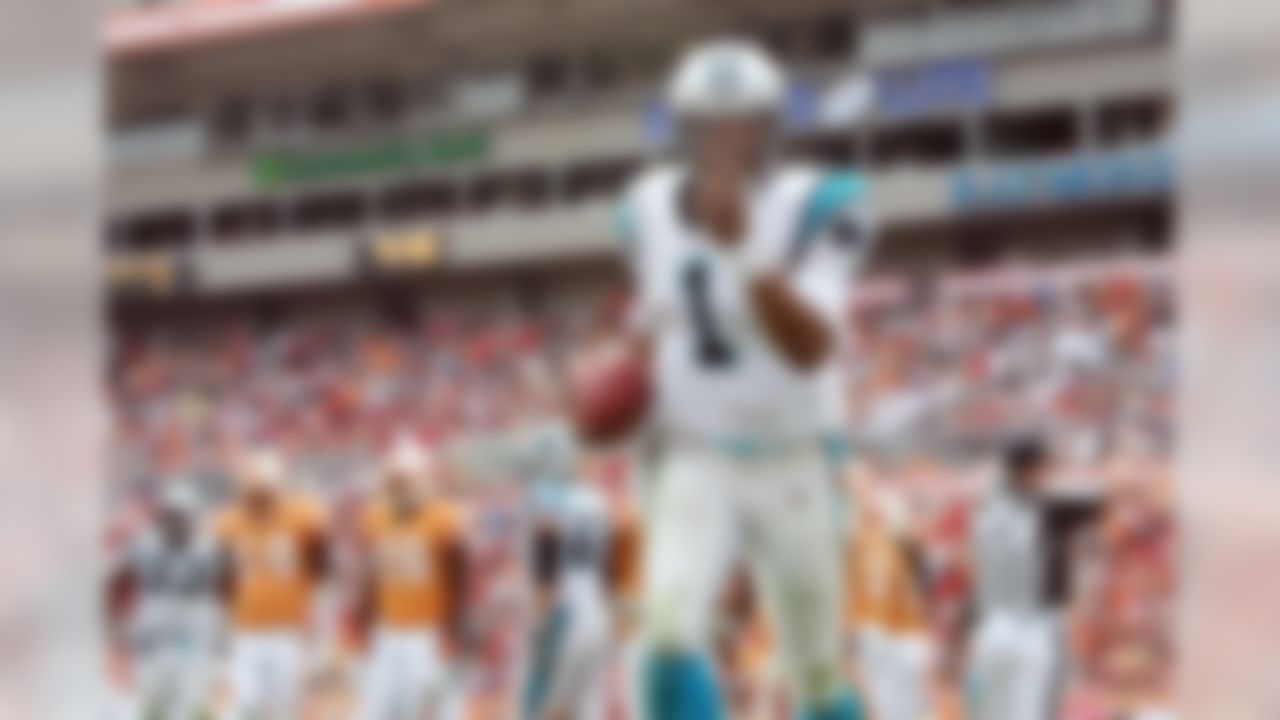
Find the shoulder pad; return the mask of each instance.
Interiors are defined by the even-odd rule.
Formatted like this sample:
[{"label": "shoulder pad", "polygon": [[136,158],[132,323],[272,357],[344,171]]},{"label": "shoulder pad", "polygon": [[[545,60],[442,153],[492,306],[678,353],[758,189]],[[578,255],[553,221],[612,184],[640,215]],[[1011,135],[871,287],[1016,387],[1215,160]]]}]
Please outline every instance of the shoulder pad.
[{"label": "shoulder pad", "polygon": [[861,174],[850,172],[831,172],[818,179],[802,212],[800,230],[800,237],[807,238],[824,230],[849,209],[861,203],[867,194],[867,182]]}]

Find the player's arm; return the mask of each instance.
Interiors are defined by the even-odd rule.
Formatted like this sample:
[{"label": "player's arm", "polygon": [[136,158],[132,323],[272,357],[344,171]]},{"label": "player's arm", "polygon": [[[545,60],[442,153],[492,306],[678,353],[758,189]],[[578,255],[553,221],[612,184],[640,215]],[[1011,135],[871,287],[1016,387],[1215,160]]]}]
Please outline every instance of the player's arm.
[{"label": "player's arm", "polygon": [[214,580],[214,591],[217,599],[224,607],[230,607],[236,591],[237,579],[237,572],[230,523],[226,515],[217,519],[214,524],[214,547],[215,557]]},{"label": "player's arm", "polygon": [[927,603],[932,585],[930,572],[922,549],[916,539],[904,535],[899,540],[900,551],[903,555],[907,570],[903,578],[905,583],[904,594],[909,613],[923,624],[927,623]]},{"label": "player's arm", "polygon": [[306,526],[301,538],[302,544],[302,557],[304,570],[312,581],[318,583],[326,579],[330,574],[332,563],[332,554],[329,546],[328,527],[322,509],[315,507],[309,509],[309,515]]},{"label": "player's arm", "polygon": [[127,620],[135,604],[139,588],[138,576],[131,556],[127,555],[109,574],[104,591],[103,604],[111,646],[122,650],[125,646]]},{"label": "player's arm", "polygon": [[237,580],[237,573],[233,555],[229,547],[219,544],[216,551],[214,586],[214,595],[223,606],[229,606],[236,592]]},{"label": "player's arm", "polygon": [[772,272],[756,277],[750,286],[753,309],[774,349],[794,368],[800,370],[811,370],[828,358],[834,350],[834,332],[814,309],[797,293],[789,287],[781,272]]},{"label": "player's arm", "polygon": [[852,273],[866,260],[871,235],[866,210],[859,205],[861,186],[853,176],[835,175],[820,183],[781,267],[761,269],[749,258],[744,258],[745,271],[754,277],[750,285],[751,302],[756,317],[773,347],[793,368],[803,371],[812,370],[830,357],[836,349],[838,329],[846,310]]},{"label": "player's arm", "polygon": [[440,550],[441,567],[444,579],[445,596],[445,627],[449,637],[449,645],[456,650],[465,648],[468,621],[467,614],[467,602],[469,595],[470,582],[466,547],[462,533],[459,529],[455,528],[448,533],[442,542]]},{"label": "player's arm", "polygon": [[360,517],[360,524],[355,535],[356,573],[355,590],[353,605],[354,624],[358,642],[363,644],[370,635],[375,621],[377,572],[375,556],[375,546],[368,518]]},{"label": "player's arm", "polygon": [[532,532],[528,549],[530,555],[529,560],[539,616],[545,615],[554,604],[555,591],[565,563],[562,539],[558,530],[547,523],[538,523]]},{"label": "player's arm", "polygon": [[633,580],[631,576],[634,570],[632,559],[638,551],[636,545],[638,541],[637,534],[629,522],[624,520],[617,523],[611,528],[607,549],[605,576],[610,594],[615,597],[621,597],[629,590]]},{"label": "player's arm", "polygon": [[1078,531],[1086,529],[1096,524],[1103,516],[1106,506],[1106,499],[1101,493],[1077,493],[1070,495],[1052,495],[1046,498],[1044,505],[1046,523],[1051,533],[1066,536],[1074,535]]}]

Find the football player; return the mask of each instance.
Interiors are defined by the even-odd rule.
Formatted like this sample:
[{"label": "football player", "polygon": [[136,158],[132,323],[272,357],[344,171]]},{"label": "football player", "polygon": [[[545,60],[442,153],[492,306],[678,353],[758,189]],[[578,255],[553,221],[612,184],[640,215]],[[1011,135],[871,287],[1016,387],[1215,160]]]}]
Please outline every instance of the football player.
[{"label": "football player", "polygon": [[200,500],[194,488],[184,481],[173,481],[162,493],[155,522],[136,539],[111,579],[113,597],[130,599],[116,618],[121,621],[117,631],[128,645],[136,679],[136,698],[130,716],[142,720],[193,720],[203,716],[209,702],[219,621],[218,596],[221,568],[216,547],[200,525]]},{"label": "football player", "polygon": [[870,709],[877,720],[922,720],[930,709],[932,648],[925,610],[925,579],[922,559],[907,534],[906,507],[885,488],[874,486],[869,478],[863,478],[853,487],[856,507],[846,573],[848,618],[853,635],[854,663],[865,688]]},{"label": "football player", "polygon": [[1048,449],[1038,437],[1028,436],[1016,438],[1004,448],[996,479],[976,506],[970,549],[975,578],[975,625],[969,644],[967,689],[968,716],[976,720],[1052,720],[1058,717],[1070,666],[1063,614],[1071,593],[1072,547],[1077,534],[1098,519],[1105,507],[1103,498],[1094,495],[1066,494],[1049,486],[1053,465]]},{"label": "football player", "polygon": [[866,183],[854,174],[784,162],[780,156],[788,78],[768,54],[749,42],[718,41],[695,48],[679,63],[667,97],[679,128],[678,157],[644,172],[625,192],[618,220],[631,270],[635,301],[630,336],[618,343],[649,359],[655,395],[648,420],[659,444],[646,526],[644,628],[649,655],[644,672],[649,716],[663,720],[722,717],[717,680],[705,657],[716,604],[737,557],[744,554],[771,622],[801,718],[859,718],[861,707],[843,678],[841,652],[843,593],[836,450],[845,425],[839,359],[846,346],[847,311],[853,278],[872,246]]},{"label": "football player", "polygon": [[323,512],[312,500],[286,488],[286,469],[279,455],[263,450],[246,457],[237,469],[240,483],[240,494],[215,522],[215,534],[222,549],[229,572],[226,593],[232,625],[228,680],[230,696],[226,712],[227,720],[296,720],[300,715],[306,668],[306,638],[313,611],[313,599],[328,570],[327,531]]},{"label": "football player", "polygon": [[447,645],[459,645],[465,596],[465,553],[460,513],[433,494],[433,461],[426,449],[405,442],[393,449],[382,472],[382,489],[364,508],[359,525],[364,569],[363,615],[374,617],[375,628],[363,678],[359,720],[418,720],[425,717],[447,720],[454,711],[447,667]]},{"label": "football player", "polygon": [[597,487],[577,441],[560,412],[563,400],[558,382],[541,373],[535,373],[534,392],[542,399],[508,430],[457,441],[448,448],[451,465],[468,481],[521,482],[525,492],[525,541],[529,562],[534,616],[523,665],[523,682],[515,716],[527,720],[603,720],[609,709],[610,672],[615,659],[616,604],[635,580],[629,577],[633,533],[617,522],[618,515]]}]

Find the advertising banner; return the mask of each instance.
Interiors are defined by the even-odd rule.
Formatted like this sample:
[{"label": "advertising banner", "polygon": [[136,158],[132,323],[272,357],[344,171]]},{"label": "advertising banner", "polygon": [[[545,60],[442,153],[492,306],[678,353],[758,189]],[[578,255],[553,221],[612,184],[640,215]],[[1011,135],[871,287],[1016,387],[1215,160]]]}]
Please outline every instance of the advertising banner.
[{"label": "advertising banner", "polygon": [[1136,198],[1166,193],[1174,186],[1173,156],[1165,148],[1142,148],[1133,150],[1093,153],[1071,158],[1046,161],[1015,162],[961,170],[954,174],[951,184],[952,203],[958,212],[973,212],[1067,205],[1075,203]]}]

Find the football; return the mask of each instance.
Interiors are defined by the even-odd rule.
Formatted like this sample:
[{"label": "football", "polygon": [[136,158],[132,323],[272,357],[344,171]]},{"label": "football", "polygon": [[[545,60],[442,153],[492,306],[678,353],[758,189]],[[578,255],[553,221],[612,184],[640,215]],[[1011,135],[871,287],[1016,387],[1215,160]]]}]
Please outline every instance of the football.
[{"label": "football", "polygon": [[648,351],[640,343],[616,343],[597,350],[577,364],[573,376],[571,392],[574,423],[579,437],[589,444],[606,444],[622,440],[637,430],[647,416],[652,400],[652,388]]}]

